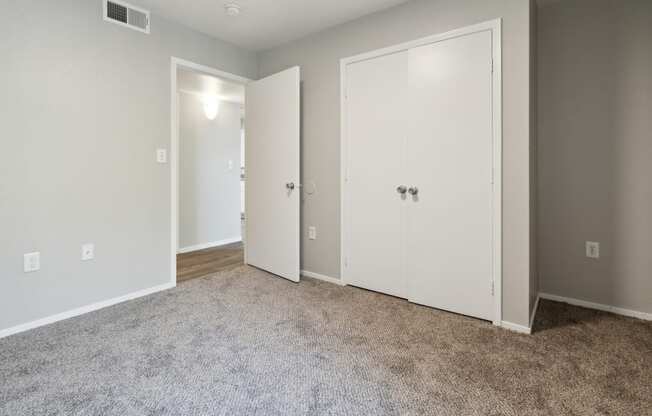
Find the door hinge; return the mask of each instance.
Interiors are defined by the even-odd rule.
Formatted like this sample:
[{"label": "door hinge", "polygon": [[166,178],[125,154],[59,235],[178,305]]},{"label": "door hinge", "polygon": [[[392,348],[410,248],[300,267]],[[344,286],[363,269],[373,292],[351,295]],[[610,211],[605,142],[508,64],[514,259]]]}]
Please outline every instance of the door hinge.
[{"label": "door hinge", "polygon": [[491,63],[491,71],[493,74],[494,70],[494,61],[492,58]]},{"label": "door hinge", "polygon": [[492,280],[491,285],[491,295],[494,296],[494,283]]}]

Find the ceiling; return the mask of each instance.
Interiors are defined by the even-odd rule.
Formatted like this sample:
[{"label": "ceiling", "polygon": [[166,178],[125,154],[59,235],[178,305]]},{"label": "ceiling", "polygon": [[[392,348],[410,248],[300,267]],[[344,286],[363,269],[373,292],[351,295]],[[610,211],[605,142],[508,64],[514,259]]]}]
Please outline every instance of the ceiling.
[{"label": "ceiling", "polygon": [[[129,0],[132,2],[157,14],[178,22],[194,29],[253,51],[265,50],[273,47],[380,10],[404,3],[409,0],[184,0]],[[227,16],[224,8],[227,3],[236,3],[242,8],[238,17]]]},{"label": "ceiling", "polygon": [[240,104],[244,104],[245,92],[244,85],[230,82],[215,77],[186,70],[180,69],[178,73],[177,84],[177,89],[182,92],[198,95],[209,95],[216,96],[221,100]]}]

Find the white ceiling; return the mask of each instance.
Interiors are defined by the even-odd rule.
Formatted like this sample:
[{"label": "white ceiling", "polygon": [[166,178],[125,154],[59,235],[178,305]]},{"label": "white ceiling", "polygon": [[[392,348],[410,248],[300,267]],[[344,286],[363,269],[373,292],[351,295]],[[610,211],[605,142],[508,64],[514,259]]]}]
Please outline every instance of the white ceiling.
[{"label": "white ceiling", "polygon": [[[254,51],[264,50],[374,12],[403,3],[409,0],[130,0],[130,2],[199,31]],[[223,7],[229,3],[236,3],[241,6],[241,14],[236,17],[227,16]]]},{"label": "white ceiling", "polygon": [[197,95],[209,95],[216,96],[221,100],[240,104],[244,104],[245,92],[243,85],[227,81],[207,75],[181,69],[178,73],[177,83],[177,87],[179,91]]}]

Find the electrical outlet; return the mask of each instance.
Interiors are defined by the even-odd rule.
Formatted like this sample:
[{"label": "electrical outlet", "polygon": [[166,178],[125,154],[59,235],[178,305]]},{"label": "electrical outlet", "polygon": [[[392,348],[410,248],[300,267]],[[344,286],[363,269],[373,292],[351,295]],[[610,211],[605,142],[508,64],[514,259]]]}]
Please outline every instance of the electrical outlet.
[{"label": "electrical outlet", "polygon": [[597,259],[600,257],[600,246],[599,242],[593,242],[587,241],[586,244],[586,257],[590,258]]},{"label": "electrical outlet", "polygon": [[88,243],[81,246],[81,260],[85,261],[94,259],[94,244],[90,243]]},{"label": "electrical outlet", "polygon": [[233,160],[228,160],[228,169],[229,171],[233,170]]},{"label": "electrical outlet", "polygon": [[157,163],[161,163],[162,164],[167,163],[167,150],[161,148],[156,150],[156,159]]},{"label": "electrical outlet", "polygon": [[40,252],[33,252],[24,254],[24,272],[32,272],[40,270]]},{"label": "electrical outlet", "polygon": [[308,236],[310,240],[316,240],[317,236],[316,226],[309,226],[308,229]]}]

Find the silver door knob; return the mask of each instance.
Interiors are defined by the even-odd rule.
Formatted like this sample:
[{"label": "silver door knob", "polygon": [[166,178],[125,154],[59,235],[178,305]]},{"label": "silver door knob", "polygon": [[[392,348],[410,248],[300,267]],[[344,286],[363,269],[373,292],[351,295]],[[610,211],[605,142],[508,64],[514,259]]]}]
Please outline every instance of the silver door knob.
[{"label": "silver door knob", "polygon": [[408,189],[408,193],[409,193],[414,196],[418,194],[418,188],[416,187],[411,187]]},{"label": "silver door knob", "polygon": [[288,182],[290,183],[286,183],[286,188],[289,190],[294,190],[295,188],[295,184],[292,182]]},{"label": "silver door knob", "polygon": [[405,194],[407,191],[407,187],[403,185],[401,185],[397,187],[396,190],[399,194]]}]

